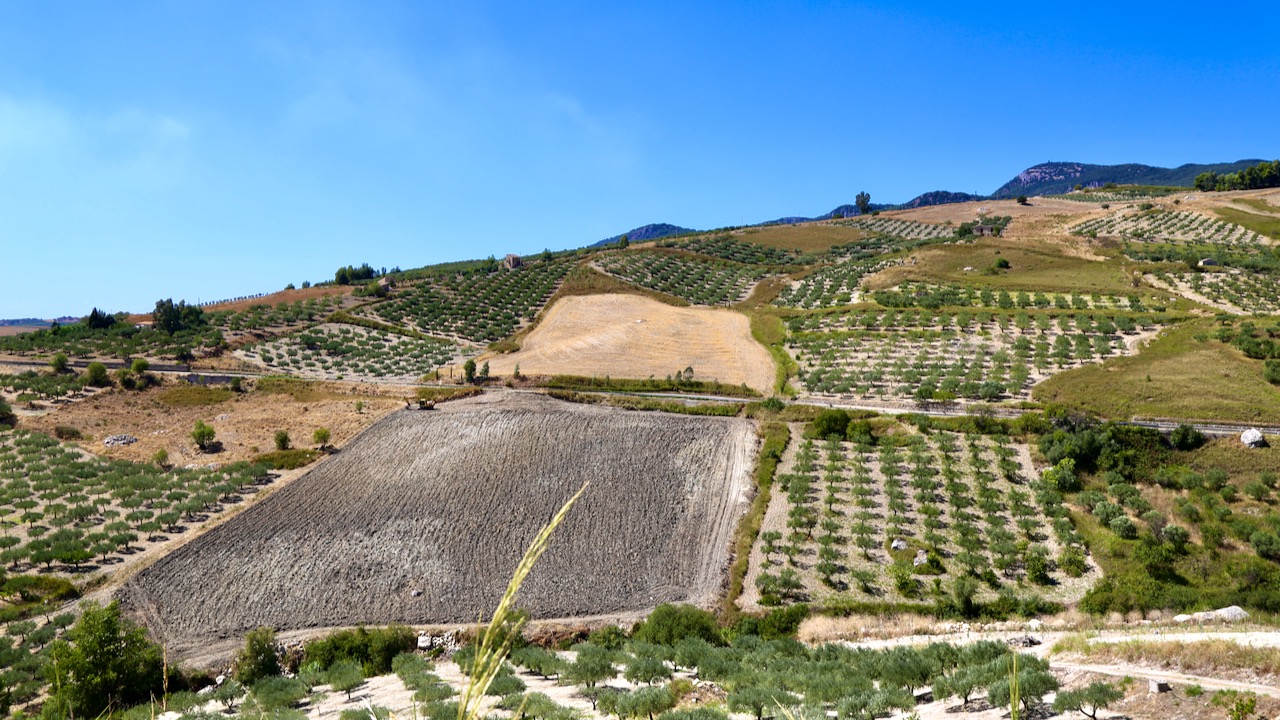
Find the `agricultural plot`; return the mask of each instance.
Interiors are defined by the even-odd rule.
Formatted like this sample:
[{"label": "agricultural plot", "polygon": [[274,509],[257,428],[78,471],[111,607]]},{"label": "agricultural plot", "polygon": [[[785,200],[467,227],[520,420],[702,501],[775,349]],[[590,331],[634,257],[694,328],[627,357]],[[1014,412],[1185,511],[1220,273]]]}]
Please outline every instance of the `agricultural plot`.
[{"label": "agricultural plot", "polygon": [[920,307],[924,308],[961,307],[998,308],[1002,309],[1115,310],[1137,312],[1147,312],[1153,309],[1145,304],[1139,295],[1114,295],[1099,293],[1079,293],[1010,291],[985,287],[905,282],[895,288],[875,293],[874,298],[879,304],[894,307]]},{"label": "agricultural plot", "polygon": [[887,236],[912,240],[937,240],[954,238],[957,229],[949,225],[929,223],[875,216],[867,216],[840,223],[865,230],[869,232],[880,233]]},{"label": "agricultural plot", "polygon": [[88,454],[41,434],[16,431],[0,437],[0,527],[0,560],[9,570],[78,571],[89,565],[119,562],[122,556],[136,554],[147,543],[188,530],[258,489],[272,477],[262,467],[239,462],[216,469],[161,469],[153,465],[105,459]]},{"label": "agricultural plot", "polygon": [[82,378],[74,374],[53,375],[30,370],[17,374],[0,374],[0,390],[16,393],[18,402],[25,402],[29,400],[59,398],[77,394],[84,389],[85,384]]},{"label": "agricultural plot", "polygon": [[1280,278],[1273,274],[1232,269],[1224,272],[1200,273],[1156,273],[1157,279],[1179,290],[1184,288],[1216,305],[1230,309],[1239,314],[1280,314]]},{"label": "agricultural plot", "polygon": [[424,333],[475,342],[492,342],[509,336],[532,319],[550,297],[571,266],[568,261],[535,261],[513,270],[499,268],[491,272],[475,271],[428,277],[406,289],[398,290],[391,299],[362,310],[365,315],[375,315],[381,320],[412,327]]},{"label": "agricultural plot", "polygon": [[218,328],[211,326],[170,333],[148,327],[142,327],[127,323],[118,323],[108,329],[93,329],[77,324],[36,331],[0,338],[0,353],[48,355],[63,353],[73,358],[114,358],[125,359],[133,357],[170,358],[180,359],[204,355],[223,345],[223,336]]},{"label": "agricultural plot", "polygon": [[548,375],[567,374],[591,377],[632,378],[663,378],[692,367],[694,380],[713,380],[732,385],[744,384],[762,393],[771,390],[777,373],[769,352],[752,338],[748,318],[743,314],[723,309],[676,307],[645,297],[627,293],[563,297],[548,309],[538,326],[522,339],[520,351],[488,357],[493,375],[512,376],[517,366],[524,375]]},{"label": "agricultural plot", "polygon": [[273,305],[266,303],[254,305],[247,309],[238,311],[211,311],[205,314],[209,323],[227,334],[244,334],[269,330],[286,330],[313,323],[347,304],[352,296],[323,296],[289,302],[283,302]]},{"label": "agricultural plot", "polygon": [[418,338],[355,326],[336,324],[324,324],[238,351],[236,356],[266,366],[270,371],[312,378],[413,383],[432,370],[454,361],[459,357],[460,349],[456,343],[436,338]]},{"label": "agricultural plot", "polygon": [[715,305],[728,304],[742,300],[757,281],[769,274],[766,268],[741,263],[670,252],[637,251],[606,255],[596,262],[603,270],[636,285],[679,297],[697,305]]},{"label": "agricultural plot", "polygon": [[861,299],[861,282],[863,278],[900,262],[891,260],[878,261],[866,260],[852,260],[824,267],[793,283],[783,291],[775,301],[776,305],[810,309],[858,303]]},{"label": "agricultural plot", "polygon": [[985,312],[941,312],[925,310],[866,310],[850,313],[792,318],[788,346],[800,367],[798,376],[807,393],[886,400],[910,399],[924,400],[1029,398],[1031,386],[1051,374],[1100,359],[1135,352],[1126,339],[1151,326],[1126,316],[1073,314],[997,315]]},{"label": "agricultural plot", "polygon": [[537,395],[506,393],[450,403],[432,412],[398,412],[385,418],[320,466],[139,573],[122,591],[122,598],[174,652],[217,638],[238,638],[259,624],[284,629],[365,624],[470,622],[493,608],[526,546],[542,523],[587,480],[592,483],[521,590],[521,605],[537,617],[575,617],[645,609],[662,602],[712,603],[720,590],[734,526],[746,502],[756,437],[749,421],[630,412],[559,402]]},{"label": "agricultural plot", "polygon": [[1214,219],[1194,212],[1179,211],[1148,210],[1130,213],[1116,213],[1086,221],[1071,227],[1071,233],[1079,235],[1102,236],[1120,236],[1143,240],[1165,240],[1209,243],[1243,250],[1252,249],[1270,244],[1270,240],[1239,225]]},{"label": "agricultural plot", "polygon": [[706,235],[682,240],[659,242],[657,246],[681,249],[698,254],[744,264],[772,266],[788,266],[806,264],[813,259],[811,255],[789,250],[750,243],[737,240],[726,234],[719,235]]},{"label": "agricultural plot", "polygon": [[751,562],[747,604],[773,605],[808,600],[831,602],[842,596],[853,600],[917,601],[960,575],[984,580],[986,596],[1015,585],[1056,585],[1054,595],[1065,600],[1079,599],[1091,581],[1073,579],[1054,565],[1064,548],[1080,541],[1057,493],[1045,489],[1036,478],[1027,451],[1002,437],[943,433],[911,436],[906,447],[872,446],[834,440],[803,440],[796,452],[786,454]]}]

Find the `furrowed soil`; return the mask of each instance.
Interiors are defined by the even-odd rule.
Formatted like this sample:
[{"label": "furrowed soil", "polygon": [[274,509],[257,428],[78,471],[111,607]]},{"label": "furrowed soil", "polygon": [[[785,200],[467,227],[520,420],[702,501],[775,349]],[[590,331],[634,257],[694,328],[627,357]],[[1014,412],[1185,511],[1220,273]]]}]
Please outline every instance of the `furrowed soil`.
[{"label": "furrowed soil", "polygon": [[698,380],[713,380],[736,385],[741,383],[765,393],[773,386],[775,371],[770,353],[751,338],[749,319],[740,313],[719,309],[673,307],[642,296],[612,294],[566,297],[556,302],[536,329],[523,340],[521,351],[487,358],[492,374],[509,376],[518,364],[522,374],[537,375],[565,374],[622,378],[661,378],[690,366]]},{"label": "furrowed soil", "polygon": [[592,483],[525,584],[518,603],[536,618],[565,618],[648,609],[661,602],[712,603],[723,585],[734,524],[747,504],[756,433],[750,421],[632,412],[558,402],[537,394],[501,392],[448,404],[435,411],[401,411],[384,418],[314,470],[137,574],[119,591],[122,600],[176,656],[207,656],[222,644],[230,654],[247,631],[263,624],[283,630],[389,623],[423,624],[472,622],[492,611],[521,555],[539,528],[586,480]]}]

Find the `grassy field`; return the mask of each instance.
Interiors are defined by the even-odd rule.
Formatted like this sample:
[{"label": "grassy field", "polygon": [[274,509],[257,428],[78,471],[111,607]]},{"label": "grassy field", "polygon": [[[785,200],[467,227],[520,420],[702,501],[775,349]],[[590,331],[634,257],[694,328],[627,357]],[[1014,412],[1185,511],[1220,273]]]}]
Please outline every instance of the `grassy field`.
[{"label": "grassy field", "polygon": [[1052,377],[1036,387],[1032,394],[1037,401],[1062,403],[1097,413],[1106,418],[1161,417],[1280,424],[1280,389],[1264,381],[1262,362],[1247,359],[1239,350],[1212,339],[1199,340],[1196,336],[1212,334],[1211,321],[1195,321],[1166,331],[1156,338],[1139,355],[1110,360],[1100,365],[1087,366]]},{"label": "grassy field", "polygon": [[781,225],[747,229],[735,234],[735,239],[764,246],[804,252],[822,252],[834,246],[855,241],[866,237],[866,233],[860,229],[846,226],[822,224],[803,224],[801,225]]},{"label": "grassy field", "polygon": [[1265,199],[1257,198],[1235,198],[1233,202],[1247,206],[1257,211],[1265,213],[1280,213],[1280,206],[1273,205]]},{"label": "grassy field", "polygon": [[[1265,216],[1229,207],[1215,208],[1215,213],[1225,220],[1242,226],[1257,233],[1276,239],[1280,239],[1280,218],[1272,216]],[[1264,200],[1257,200],[1258,203],[1266,204]]]},{"label": "grassy field", "polygon": [[[1120,264],[1113,262],[1101,262],[1064,254],[1054,246],[989,237],[969,244],[935,246],[914,251],[916,263],[892,267],[871,278],[872,289],[879,289],[895,285],[905,280],[939,281],[961,283],[978,283],[995,287],[1026,290],[1110,292],[1124,294],[1134,291],[1131,278]],[[996,274],[984,274],[984,270],[1000,259],[1008,260],[1011,268]],[[965,267],[975,268],[966,272]]]}]

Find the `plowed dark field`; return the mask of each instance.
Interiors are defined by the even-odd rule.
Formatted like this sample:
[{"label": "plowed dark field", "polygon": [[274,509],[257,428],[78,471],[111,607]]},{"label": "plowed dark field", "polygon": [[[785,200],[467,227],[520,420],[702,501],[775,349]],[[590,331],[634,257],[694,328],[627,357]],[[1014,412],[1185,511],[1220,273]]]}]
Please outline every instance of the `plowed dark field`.
[{"label": "plowed dark field", "polygon": [[469,622],[491,611],[532,535],[585,480],[593,483],[553,538],[552,545],[522,589],[520,604],[538,618],[564,618],[641,610],[666,601],[711,602],[723,585],[732,531],[747,499],[756,436],[749,421],[633,412],[563,403],[536,395],[501,393],[445,405],[434,411],[400,411],[382,420],[307,475],[139,573],[120,590],[121,598],[173,652],[189,654],[206,643],[237,638],[260,624],[286,630],[364,624]]}]

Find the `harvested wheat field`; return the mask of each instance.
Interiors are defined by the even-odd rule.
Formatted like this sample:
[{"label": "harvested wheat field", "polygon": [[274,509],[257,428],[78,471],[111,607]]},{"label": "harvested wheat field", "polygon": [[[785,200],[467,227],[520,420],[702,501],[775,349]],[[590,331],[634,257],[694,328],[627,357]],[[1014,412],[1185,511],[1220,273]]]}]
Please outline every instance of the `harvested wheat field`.
[{"label": "harvested wheat field", "polygon": [[518,364],[523,374],[546,375],[564,374],[626,378],[664,377],[687,367],[693,367],[696,379],[736,385],[742,383],[764,393],[771,388],[776,374],[769,352],[752,339],[747,316],[730,310],[675,307],[638,295],[609,294],[567,297],[558,301],[547,313],[541,324],[524,339],[519,352],[487,358],[493,374],[510,375]]},{"label": "harvested wheat field", "polygon": [[231,650],[247,631],[263,624],[284,630],[386,623],[430,624],[474,621],[493,609],[528,542],[561,504],[588,479],[593,483],[565,522],[522,591],[520,604],[536,618],[571,618],[646,609],[664,601],[712,602],[722,588],[734,526],[748,499],[756,434],[750,421],[634,412],[563,403],[533,393],[498,392],[424,411],[401,411],[386,417],[311,472],[133,577],[121,591],[122,600],[174,654],[206,656],[220,640]]}]

